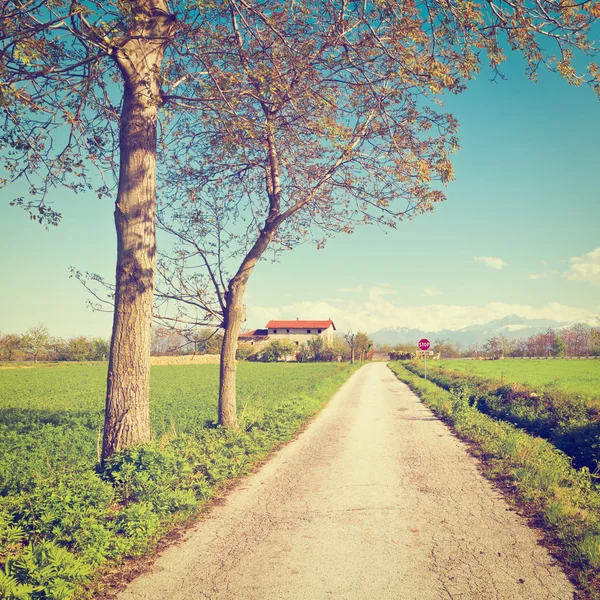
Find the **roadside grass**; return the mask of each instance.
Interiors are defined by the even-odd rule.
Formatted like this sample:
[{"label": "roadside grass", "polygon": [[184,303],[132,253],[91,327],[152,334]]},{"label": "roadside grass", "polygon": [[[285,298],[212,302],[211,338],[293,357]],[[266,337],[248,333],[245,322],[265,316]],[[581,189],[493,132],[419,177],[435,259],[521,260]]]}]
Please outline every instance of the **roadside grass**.
[{"label": "roadside grass", "polygon": [[[476,404],[479,410],[491,416],[508,421],[535,435],[545,438],[572,458],[576,467],[586,467],[596,474],[600,460],[600,398],[556,386],[545,386],[533,387],[517,383],[507,383],[473,374],[449,369],[436,365],[428,370],[428,378],[448,391],[457,390],[468,396],[471,404]],[[416,363],[405,363],[406,368],[419,376],[422,372],[422,367]]]},{"label": "roadside grass", "polygon": [[511,495],[519,506],[529,515],[542,523],[560,548],[561,557],[572,575],[590,597],[600,599],[600,494],[587,468],[574,469],[568,456],[545,440],[531,435],[511,424],[491,417],[479,411],[466,394],[459,389],[448,391],[408,370],[400,362],[391,362],[390,366],[399,379],[404,382],[443,420],[452,426],[459,437],[469,442],[482,458],[487,476],[510,486]]},{"label": "roadside grass", "polygon": [[83,597],[86,584],[100,568],[123,557],[137,556],[153,551],[159,539],[179,523],[187,522],[231,479],[244,475],[278,446],[289,439],[315,414],[360,365],[328,364],[270,364],[240,363],[238,377],[240,430],[232,431],[214,426],[218,385],[218,365],[152,367],[151,399],[154,442],[114,455],[101,472],[97,466],[103,411],[106,365],[74,365],[58,369],[23,369],[0,371],[0,599],[63,599]]},{"label": "roadside grass", "polygon": [[476,375],[505,383],[520,383],[536,387],[558,387],[567,390],[584,394],[600,396],[600,359],[510,359],[481,361],[477,360],[456,360],[435,361],[439,367]]}]

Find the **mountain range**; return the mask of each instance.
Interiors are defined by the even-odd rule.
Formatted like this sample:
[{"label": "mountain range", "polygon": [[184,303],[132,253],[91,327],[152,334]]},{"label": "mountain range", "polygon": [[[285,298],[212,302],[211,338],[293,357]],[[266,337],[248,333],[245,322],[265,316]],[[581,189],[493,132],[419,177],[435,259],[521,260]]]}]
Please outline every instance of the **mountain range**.
[{"label": "mountain range", "polygon": [[527,338],[532,335],[545,331],[550,328],[557,329],[571,325],[572,323],[555,321],[547,319],[527,319],[514,314],[483,324],[471,325],[458,330],[445,329],[438,331],[427,331],[420,329],[404,327],[385,327],[368,335],[377,345],[394,345],[402,343],[416,344],[421,338],[427,338],[432,342],[437,339],[447,340],[458,343],[465,347],[474,344],[481,345],[491,338],[504,335],[509,339]]}]

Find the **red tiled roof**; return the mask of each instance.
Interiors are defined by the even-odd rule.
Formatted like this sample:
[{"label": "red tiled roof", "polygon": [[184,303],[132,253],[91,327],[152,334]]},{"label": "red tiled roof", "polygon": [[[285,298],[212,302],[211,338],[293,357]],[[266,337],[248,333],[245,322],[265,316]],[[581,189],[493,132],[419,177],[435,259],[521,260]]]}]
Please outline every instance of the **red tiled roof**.
[{"label": "red tiled roof", "polygon": [[266,326],[269,329],[274,329],[299,328],[303,329],[307,328],[314,329],[326,329],[331,325],[335,331],[336,328],[332,320],[300,320],[270,320]]},{"label": "red tiled roof", "polygon": [[266,329],[257,329],[252,331],[239,334],[238,338],[266,338],[268,335],[268,330]]}]

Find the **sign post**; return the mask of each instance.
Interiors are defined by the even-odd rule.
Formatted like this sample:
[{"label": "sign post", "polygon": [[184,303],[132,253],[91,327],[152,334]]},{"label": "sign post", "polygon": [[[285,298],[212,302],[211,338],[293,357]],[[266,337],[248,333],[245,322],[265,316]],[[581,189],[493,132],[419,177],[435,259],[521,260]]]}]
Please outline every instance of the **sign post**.
[{"label": "sign post", "polygon": [[423,338],[418,342],[418,346],[420,350],[425,351],[423,352],[424,356],[424,377],[426,381],[427,379],[426,362],[426,358],[427,354],[426,352],[430,347],[430,343],[428,339]]}]

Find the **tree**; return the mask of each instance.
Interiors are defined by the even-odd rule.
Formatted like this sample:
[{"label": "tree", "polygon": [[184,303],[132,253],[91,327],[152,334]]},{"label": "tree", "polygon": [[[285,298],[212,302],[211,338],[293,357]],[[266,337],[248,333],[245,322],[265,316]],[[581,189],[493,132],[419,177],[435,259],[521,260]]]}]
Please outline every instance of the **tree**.
[{"label": "tree", "polygon": [[[105,422],[102,459],[127,446],[149,440],[150,434],[149,405],[149,362],[156,254],[155,228],[157,129],[160,113],[163,117],[162,133],[168,133],[168,118],[162,106],[176,107],[178,100],[169,94],[176,89],[185,93],[188,83],[206,75],[185,48],[201,7],[195,2],[156,0],[89,2],[58,0],[51,2],[25,2],[0,0],[0,115],[5,123],[0,139],[4,149],[4,186],[26,177],[31,198],[17,197],[11,203],[25,208],[40,223],[56,225],[61,215],[47,202],[50,188],[67,186],[77,193],[92,189],[101,197],[111,193],[116,180],[115,224],[117,235],[116,284],[114,288],[114,315],[107,381]],[[98,187],[89,165],[98,165],[102,180]]]},{"label": "tree", "polygon": [[50,334],[48,328],[42,323],[39,324],[27,330],[21,339],[21,349],[26,353],[31,355],[36,364],[40,355],[44,354],[51,340]]},{"label": "tree", "polygon": [[355,359],[355,355],[357,344],[357,334],[353,333],[352,331],[348,331],[344,336],[344,338],[350,350],[350,363],[353,364]]},{"label": "tree", "polygon": [[436,339],[431,349],[435,354],[439,354],[443,358],[456,358],[460,357],[461,351],[460,345],[458,343],[450,341],[449,339],[444,340],[442,339]]},{"label": "tree", "polygon": [[91,360],[100,361],[105,361],[109,355],[110,349],[110,341],[103,338],[95,338],[91,340],[92,346],[92,353]]},{"label": "tree", "polygon": [[325,347],[325,339],[321,336],[317,335],[312,337],[311,340],[307,341],[307,345],[310,349],[310,351],[314,360],[321,360],[321,355]]},{"label": "tree", "polygon": [[488,354],[493,358],[497,358],[502,355],[502,345],[501,341],[498,337],[494,337],[486,341],[483,347],[484,351]]},{"label": "tree", "polygon": [[284,360],[294,352],[295,346],[290,340],[275,340],[265,347],[261,353],[262,359],[268,362],[276,362],[282,360]]},{"label": "tree", "polygon": [[590,327],[584,324],[579,323],[566,328],[561,331],[561,337],[564,343],[564,350],[565,356],[583,356],[588,354],[589,350],[589,337]]},{"label": "tree", "polygon": [[[359,222],[395,226],[399,220],[430,210],[445,197],[431,182],[453,179],[449,155],[457,147],[455,119],[436,111],[434,102],[444,92],[459,93],[478,71],[484,53],[495,70],[504,58],[499,43],[505,34],[511,47],[524,53],[532,77],[540,62],[555,60],[541,51],[540,40],[545,36],[554,41],[561,57],[552,66],[572,82],[580,83],[570,65],[572,48],[592,51],[585,35],[598,12],[589,5],[565,8],[547,0],[498,7],[487,3],[429,2],[421,4],[298,0],[279,3],[275,10],[264,4],[215,3],[207,12],[206,30],[192,42],[211,78],[210,92],[202,91],[202,119],[181,119],[176,135],[190,141],[184,157],[174,154],[161,222],[181,243],[170,265],[163,267],[167,298],[180,298],[195,310],[199,308],[224,331],[219,398],[219,423],[235,427],[235,352],[240,327],[245,317],[243,297],[250,275],[268,248],[286,249],[312,237],[319,243],[335,232],[350,233]],[[185,271],[195,261],[205,266],[207,286],[186,285]],[[592,66],[590,83],[600,86],[597,70]],[[212,44],[214,52],[204,52]]]},{"label": "tree", "polygon": [[[238,335],[244,318],[243,296],[251,273],[268,248],[290,248],[307,238],[323,239],[336,232],[349,233],[359,223],[395,226],[400,219],[431,210],[444,197],[433,182],[453,179],[449,155],[457,146],[455,120],[434,107],[444,92],[459,93],[477,72],[485,55],[496,71],[503,60],[501,41],[505,35],[510,47],[524,53],[531,77],[542,61],[573,83],[582,82],[572,67],[573,50],[592,51],[586,35],[598,12],[596,4],[586,3],[564,6],[549,0],[528,0],[517,5],[433,1],[428,3],[370,2],[243,2],[232,0],[204,5],[193,30],[185,29],[186,56],[196,57],[206,78],[189,78],[180,68],[172,87],[184,80],[186,86],[161,95],[161,100],[177,102],[190,110],[174,120],[167,140],[177,140],[177,152],[164,145],[170,160],[165,164],[162,225],[178,236],[182,246],[163,266],[164,299],[179,300],[193,310],[205,311],[208,323],[224,328],[219,399],[219,423],[235,427],[235,358]],[[207,271],[207,283],[215,288],[212,299],[206,295],[211,289],[182,283],[190,267],[180,263],[199,260]],[[589,83],[600,90],[598,68],[591,64]],[[556,43],[557,57],[542,50],[541,39]]]},{"label": "tree", "polygon": [[561,335],[557,334],[555,340],[555,346],[554,353],[555,351],[555,356],[559,357],[563,357],[565,352],[565,344],[563,339]]},{"label": "tree", "polygon": [[83,361],[90,360],[93,355],[93,344],[84,336],[80,336],[75,338],[70,339],[67,344],[67,360],[76,361]]},{"label": "tree", "polygon": [[0,334],[0,361],[11,361],[16,360],[19,352],[21,352],[21,336],[14,334]]},{"label": "tree", "polygon": [[590,354],[593,356],[600,356],[600,327],[593,327],[590,332]]},{"label": "tree", "polygon": [[344,335],[334,334],[332,341],[332,348],[333,354],[335,358],[340,357],[341,360],[346,361],[350,360],[350,351],[348,346],[343,336]]},{"label": "tree", "polygon": [[359,354],[359,360],[366,360],[368,354],[373,346],[373,342],[368,336],[365,332],[358,331],[355,338],[356,346],[356,350]]}]

